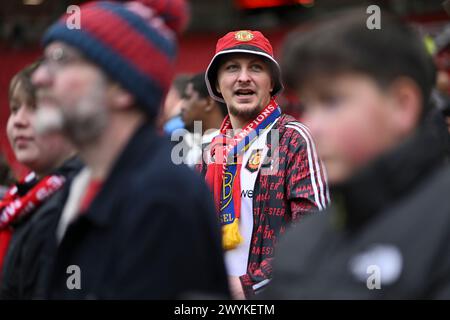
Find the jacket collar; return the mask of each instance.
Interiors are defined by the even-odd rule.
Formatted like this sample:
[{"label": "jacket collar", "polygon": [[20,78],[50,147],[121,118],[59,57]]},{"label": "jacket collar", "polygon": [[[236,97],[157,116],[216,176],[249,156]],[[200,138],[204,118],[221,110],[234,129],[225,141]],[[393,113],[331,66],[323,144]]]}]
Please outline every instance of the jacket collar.
[{"label": "jacket collar", "polygon": [[345,229],[355,230],[397,200],[407,194],[430,174],[444,163],[448,150],[448,133],[441,120],[434,115],[429,117],[421,127],[406,141],[396,148],[380,157],[356,174],[348,182],[331,188],[332,202],[336,211],[332,218],[334,222],[343,225]]},{"label": "jacket collar", "polygon": [[79,157],[76,155],[66,160],[62,165],[62,166],[55,170],[52,174],[61,175],[67,177],[69,177],[80,170],[83,166],[83,164]]}]

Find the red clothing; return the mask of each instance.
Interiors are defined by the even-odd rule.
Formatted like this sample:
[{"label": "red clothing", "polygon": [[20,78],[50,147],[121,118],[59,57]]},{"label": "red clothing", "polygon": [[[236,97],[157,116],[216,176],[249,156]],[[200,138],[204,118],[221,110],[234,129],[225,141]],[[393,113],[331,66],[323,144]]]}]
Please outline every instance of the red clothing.
[{"label": "red clothing", "polygon": [[[257,293],[269,283],[272,275],[272,262],[279,237],[284,234],[286,229],[293,221],[297,221],[304,215],[326,207],[329,201],[328,189],[325,177],[325,172],[321,162],[318,158],[314,144],[308,129],[292,117],[284,114],[273,127],[272,130],[279,130],[279,142],[274,154],[279,154],[279,158],[272,161],[278,161],[279,168],[276,174],[266,175],[258,174],[253,193],[253,228],[247,270],[247,274],[240,277],[246,297],[250,297]],[[268,147],[276,142],[267,141]],[[204,168],[198,168],[204,173]]]},{"label": "red clothing", "polygon": [[6,228],[8,229],[0,230],[0,279],[1,277],[1,271],[3,267],[4,258],[6,255],[10,240],[12,236],[12,231],[10,228]]},{"label": "red clothing", "polygon": [[84,213],[89,207],[95,197],[100,190],[103,184],[103,180],[91,180],[88,185],[84,196],[81,202],[80,209],[80,213]]},{"label": "red clothing", "polygon": [[51,175],[45,177],[38,181],[35,174],[32,172],[20,182],[10,188],[4,197],[0,202],[0,274],[3,267],[3,260],[6,255],[12,235],[12,231],[11,226],[19,220],[35,211],[53,194],[64,184],[65,178],[61,176]]}]

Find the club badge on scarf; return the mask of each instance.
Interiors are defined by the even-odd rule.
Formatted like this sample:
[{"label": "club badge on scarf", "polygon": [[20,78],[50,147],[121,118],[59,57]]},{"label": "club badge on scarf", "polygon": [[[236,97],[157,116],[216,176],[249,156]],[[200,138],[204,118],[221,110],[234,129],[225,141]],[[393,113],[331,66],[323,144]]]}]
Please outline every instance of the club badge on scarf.
[{"label": "club badge on scarf", "polygon": [[222,228],[222,240],[224,249],[228,250],[236,248],[243,240],[239,230],[239,222],[241,210],[241,197],[240,174],[242,158],[244,153],[263,130],[267,128],[281,115],[281,110],[273,98],[268,105],[259,113],[257,117],[232,137],[227,134],[232,128],[229,116],[225,118],[220,130],[220,134],[211,141],[211,157],[212,161],[208,165],[206,175],[206,180],[208,184],[212,189]]}]

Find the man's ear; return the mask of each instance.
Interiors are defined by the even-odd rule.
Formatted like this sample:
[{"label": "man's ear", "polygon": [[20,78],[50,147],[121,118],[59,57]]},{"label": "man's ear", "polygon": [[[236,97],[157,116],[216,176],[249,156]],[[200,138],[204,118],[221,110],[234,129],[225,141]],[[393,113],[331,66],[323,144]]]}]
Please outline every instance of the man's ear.
[{"label": "man's ear", "polygon": [[122,88],[122,86],[117,83],[114,83],[110,85],[108,92],[110,103],[113,109],[122,110],[127,109],[133,107],[135,103],[135,99],[133,95],[132,95],[126,90]]},{"label": "man's ear", "polygon": [[416,128],[420,120],[423,109],[423,99],[421,91],[416,83],[411,79],[406,77],[402,77],[394,81],[390,88],[391,97],[393,100],[393,105],[392,122],[400,136],[407,136]]}]

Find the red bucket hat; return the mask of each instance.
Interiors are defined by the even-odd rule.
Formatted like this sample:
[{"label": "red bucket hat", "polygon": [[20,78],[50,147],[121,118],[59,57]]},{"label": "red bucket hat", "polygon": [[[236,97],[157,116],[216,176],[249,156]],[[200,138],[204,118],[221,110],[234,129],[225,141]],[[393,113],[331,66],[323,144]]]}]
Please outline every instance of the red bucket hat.
[{"label": "red bucket hat", "polygon": [[274,59],[272,46],[267,38],[260,31],[241,30],[239,31],[233,31],[228,33],[223,37],[218,40],[214,57],[212,59],[206,71],[205,78],[206,83],[210,96],[216,100],[221,102],[225,102],[221,94],[216,89],[217,73],[219,65],[219,58],[227,54],[236,53],[247,53],[262,56],[270,63],[272,72],[273,72],[272,76],[274,83],[274,87],[272,93],[273,97],[282,91],[283,87],[281,80],[281,74],[280,67],[276,60]]}]

